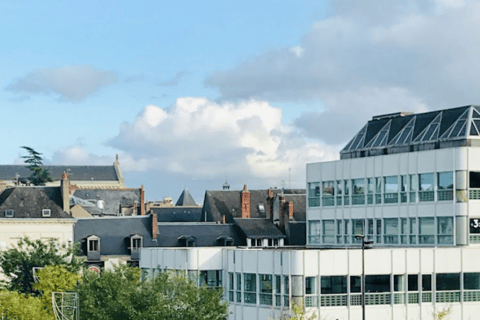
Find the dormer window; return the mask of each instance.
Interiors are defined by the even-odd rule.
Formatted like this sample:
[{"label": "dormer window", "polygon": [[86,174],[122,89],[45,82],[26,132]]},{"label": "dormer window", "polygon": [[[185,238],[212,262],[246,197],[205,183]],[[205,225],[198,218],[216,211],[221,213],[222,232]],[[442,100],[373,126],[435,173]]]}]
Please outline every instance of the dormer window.
[{"label": "dormer window", "polygon": [[137,235],[131,237],[131,249],[134,250],[140,250],[142,247],[143,238],[141,236]]},{"label": "dormer window", "polygon": [[14,217],[14,210],[6,210],[5,213],[5,217],[9,217],[10,218]]},{"label": "dormer window", "polygon": [[51,209],[42,209],[42,217],[50,217],[51,215]]},{"label": "dormer window", "polygon": [[91,252],[95,252],[99,251],[99,239],[97,238],[91,238],[93,239],[89,239],[88,244],[88,251]]}]

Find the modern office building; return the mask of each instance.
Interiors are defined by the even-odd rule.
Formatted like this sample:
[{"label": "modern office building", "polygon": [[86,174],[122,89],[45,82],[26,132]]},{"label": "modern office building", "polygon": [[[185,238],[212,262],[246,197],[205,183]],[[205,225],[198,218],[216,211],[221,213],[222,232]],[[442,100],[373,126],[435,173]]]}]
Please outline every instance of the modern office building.
[{"label": "modern office building", "polygon": [[362,235],[374,241],[373,249],[365,251],[365,302],[367,319],[404,320],[427,320],[444,311],[450,313],[449,319],[478,319],[480,305],[480,194],[480,107],[467,106],[418,114],[398,113],[373,117],[342,150],[338,161],[307,164],[307,247],[254,248],[250,247],[178,248],[142,248],[140,266],[147,277],[164,268],[183,270],[200,284],[223,287],[226,300],[230,303],[230,319],[279,319],[288,312],[292,302],[304,305],[308,313],[316,315],[316,319],[335,320],[356,320],[362,317],[361,297],[362,251],[355,235]]},{"label": "modern office building", "polygon": [[356,245],[355,234],[365,234],[378,246],[462,246],[480,243],[480,107],[468,106],[418,114],[398,113],[373,117],[342,150],[338,161],[307,164],[308,203],[307,212],[307,246],[312,247],[342,247]]}]

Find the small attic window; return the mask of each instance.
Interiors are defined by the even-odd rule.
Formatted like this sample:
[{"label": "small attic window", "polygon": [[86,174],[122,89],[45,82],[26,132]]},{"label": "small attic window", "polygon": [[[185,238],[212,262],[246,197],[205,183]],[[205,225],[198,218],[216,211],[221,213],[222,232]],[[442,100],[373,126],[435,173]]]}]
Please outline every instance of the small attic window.
[{"label": "small attic window", "polygon": [[42,209],[42,217],[50,217],[51,215],[51,209]]},{"label": "small attic window", "polygon": [[6,210],[5,213],[5,217],[14,217],[14,210]]},{"label": "small attic window", "polygon": [[265,208],[264,204],[258,204],[258,208],[261,213],[265,213]]}]

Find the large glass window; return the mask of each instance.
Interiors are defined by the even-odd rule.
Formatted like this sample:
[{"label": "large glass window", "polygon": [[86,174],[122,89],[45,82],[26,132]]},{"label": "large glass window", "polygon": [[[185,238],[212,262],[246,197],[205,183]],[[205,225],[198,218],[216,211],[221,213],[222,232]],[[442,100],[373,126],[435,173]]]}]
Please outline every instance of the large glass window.
[{"label": "large glass window", "polygon": [[341,206],[342,204],[343,186],[343,184],[341,180],[338,180],[337,183],[336,195],[337,195],[336,199],[337,203],[336,204],[337,206]]},{"label": "large glass window", "polygon": [[422,291],[432,291],[432,284],[431,280],[432,276],[430,275],[422,275]]},{"label": "large glass window", "polygon": [[480,187],[480,172],[478,172],[470,171],[469,174],[469,187],[475,189],[479,189]]},{"label": "large glass window", "polygon": [[397,292],[406,291],[405,288],[405,276],[403,275],[394,275],[394,291]]},{"label": "large glass window", "polygon": [[365,291],[368,292],[372,293],[385,292],[390,292],[391,290],[390,275],[366,275],[365,280]]},{"label": "large glass window", "polygon": [[401,225],[401,244],[407,244],[408,242],[408,225],[407,218],[402,218],[400,219]]},{"label": "large glass window", "polygon": [[388,218],[384,219],[384,243],[387,244],[398,244],[398,236],[399,232],[398,223],[398,219],[396,218]]},{"label": "large glass window", "polygon": [[241,273],[237,273],[236,276],[236,302],[241,303],[242,301],[241,295],[241,291],[242,285],[241,286],[242,280],[242,275]]},{"label": "large glass window", "polygon": [[440,201],[444,201],[453,200],[453,172],[439,172],[437,175],[437,200]]},{"label": "large glass window", "polygon": [[280,275],[276,275],[275,278],[275,305],[277,306],[281,306],[282,304],[281,293],[282,295],[281,286],[281,277]]},{"label": "large glass window", "polygon": [[380,219],[376,219],[376,241],[377,243],[381,243],[382,233],[382,220]]},{"label": "large glass window", "polygon": [[432,173],[422,173],[424,174],[419,174],[419,201],[421,202],[430,201],[434,201],[434,174]]},{"label": "large glass window", "polygon": [[310,182],[312,183],[308,183],[309,187],[309,191],[308,195],[309,199],[308,198],[309,206],[310,207],[316,207],[320,206],[320,183],[318,182]]},{"label": "large glass window", "polygon": [[408,291],[418,291],[418,275],[408,275]]},{"label": "large glass window", "polygon": [[398,176],[386,176],[388,177],[384,177],[384,202],[387,203],[398,203],[398,199],[399,185]]},{"label": "large glass window", "polygon": [[306,277],[305,280],[305,294],[310,295],[316,294],[316,277]]},{"label": "large glass window", "polygon": [[325,206],[334,206],[335,204],[335,199],[333,198],[335,194],[335,181],[324,181],[323,183],[322,181],[323,192],[322,205]]},{"label": "large glass window", "polygon": [[222,271],[220,270],[209,270],[205,271],[200,271],[200,284],[205,283],[208,287],[212,287],[212,288],[216,287],[220,287],[222,284]]},{"label": "large glass window", "polygon": [[244,303],[252,304],[256,304],[256,274],[246,273],[244,275]]},{"label": "large glass window", "polygon": [[422,244],[434,244],[435,241],[434,236],[435,238],[435,233],[434,218],[432,217],[424,217],[418,219],[419,221],[419,243]]},{"label": "large glass window", "polygon": [[284,305],[285,307],[289,307],[290,303],[289,294],[289,276],[284,276]]},{"label": "large glass window", "polygon": [[[347,293],[347,277],[345,276],[322,276],[321,279],[321,294],[342,294]],[[351,291],[354,292],[356,291]]]},{"label": "large glass window", "polygon": [[346,244],[350,243],[349,239],[350,239],[348,235],[349,233],[349,220],[344,220],[344,230],[345,238],[344,236],[345,244]]},{"label": "large glass window", "polygon": [[349,205],[350,203],[349,197],[350,193],[350,191],[349,180],[344,180],[344,205]]},{"label": "large glass window", "polygon": [[308,223],[309,223],[309,227],[308,231],[309,231],[308,235],[308,239],[310,244],[320,244],[321,229],[321,225],[319,220],[309,220]]},{"label": "large glass window", "polygon": [[340,244],[342,243],[342,236],[343,232],[342,227],[342,220],[336,220],[337,228],[336,232],[337,236],[337,243]]},{"label": "large glass window", "polygon": [[353,179],[352,182],[352,205],[361,205],[365,204],[365,179]]},{"label": "large glass window", "polygon": [[376,177],[375,180],[375,203],[377,204],[381,204],[382,202],[382,194],[381,196],[382,190],[382,180],[380,177]]},{"label": "large glass window", "polygon": [[439,273],[441,274],[436,274],[436,290],[439,291],[443,291],[460,290],[460,274],[458,273]]},{"label": "large glass window", "polygon": [[438,244],[453,244],[453,217],[438,217],[437,220],[437,228],[438,238],[437,240]]},{"label": "large glass window", "polygon": [[364,220],[358,219],[353,219],[352,222],[352,243],[357,242],[359,242],[359,240],[355,239],[355,235],[364,235]]},{"label": "large glass window", "polygon": [[229,293],[228,291],[229,297],[229,301],[232,302],[234,301],[234,273],[230,272],[228,274],[229,283],[228,284]]},{"label": "large glass window", "polygon": [[416,198],[416,193],[418,190],[418,177],[419,176],[411,174],[413,175],[410,175],[410,193],[409,191],[410,197],[409,195],[409,200],[411,203],[415,203],[417,201]]},{"label": "large glass window", "polygon": [[417,243],[416,232],[417,228],[416,227],[416,219],[414,216],[413,218],[409,218],[410,223],[409,228],[410,240],[410,244],[415,244]]},{"label": "large glass window", "polygon": [[406,203],[408,200],[408,177],[407,175],[403,175],[402,177],[401,175],[401,183],[400,187],[401,195],[401,201],[402,203]]},{"label": "large glass window", "polygon": [[350,292],[353,293],[357,293],[361,292],[361,277],[359,276],[350,276]]},{"label": "large glass window", "polygon": [[323,243],[332,244],[335,242],[335,220],[323,220],[323,231],[324,229],[323,238]]},{"label": "large glass window", "polygon": [[464,289],[467,290],[480,290],[480,273],[464,273]]},{"label": "large glass window", "polygon": [[367,204],[373,204],[374,202],[375,185],[375,181],[374,178],[368,178],[367,181],[367,194],[368,192],[367,199]]},{"label": "large glass window", "polygon": [[272,275],[262,274],[260,274],[259,277],[260,281],[259,286],[260,284],[260,304],[263,305],[272,305],[272,296],[273,290]]}]

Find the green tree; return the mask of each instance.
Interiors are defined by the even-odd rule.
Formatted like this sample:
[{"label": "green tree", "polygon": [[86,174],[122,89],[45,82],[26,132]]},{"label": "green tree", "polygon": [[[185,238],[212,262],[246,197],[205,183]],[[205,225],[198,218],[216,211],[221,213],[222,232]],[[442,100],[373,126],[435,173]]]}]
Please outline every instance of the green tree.
[{"label": "green tree", "polygon": [[43,168],[43,159],[41,156],[42,154],[36,151],[32,148],[25,146],[20,147],[24,149],[28,152],[28,156],[21,156],[24,160],[31,172],[29,179],[32,184],[36,185],[40,185],[53,181],[53,179],[50,174],[48,170]]},{"label": "green tree", "polygon": [[44,302],[40,298],[4,289],[0,291],[0,319],[5,320],[13,319],[30,320],[54,320],[54,317],[48,313],[48,311],[45,307]]},{"label": "green tree", "polygon": [[77,255],[80,251],[77,243],[72,246],[61,245],[53,240],[47,242],[43,242],[39,240],[32,241],[27,238],[20,239],[16,248],[12,248],[6,251],[0,252],[0,268],[8,280],[4,284],[7,289],[11,291],[17,291],[21,293],[38,295],[39,292],[33,288],[34,281],[33,272],[33,267],[44,267],[48,265],[64,265],[67,270],[74,273],[78,273],[81,269],[82,263]]},{"label": "green tree", "polygon": [[141,281],[139,269],[126,266],[120,266],[111,271],[105,270],[99,274],[91,272],[85,272],[82,280],[76,288],[80,298],[80,308],[83,318],[92,320],[135,319],[153,320],[170,319],[186,319],[193,320],[199,319],[224,320],[227,316],[227,306],[222,300],[222,290],[203,287],[198,287],[195,282],[173,272],[162,272],[153,279]]}]

